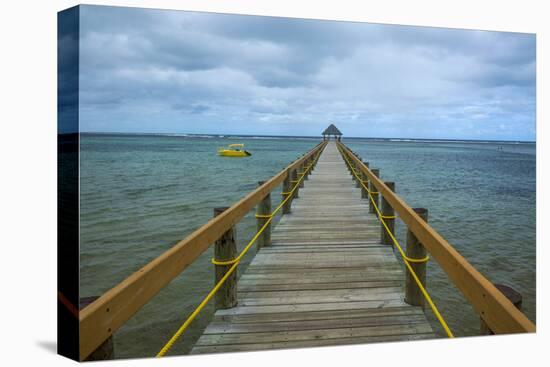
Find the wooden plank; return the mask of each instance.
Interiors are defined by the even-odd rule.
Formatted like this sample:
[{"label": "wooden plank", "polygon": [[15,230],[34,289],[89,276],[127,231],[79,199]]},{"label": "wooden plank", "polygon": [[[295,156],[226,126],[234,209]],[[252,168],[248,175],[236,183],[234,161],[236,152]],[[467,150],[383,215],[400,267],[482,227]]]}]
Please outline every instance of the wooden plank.
[{"label": "wooden plank", "polygon": [[238,334],[227,333],[219,334],[203,334],[198,340],[196,345],[250,344],[255,343],[278,342],[284,341],[288,342],[292,341],[315,340],[317,341],[334,339],[373,336],[377,336],[420,333],[420,334],[433,333],[431,327],[425,323],[414,323],[416,324],[392,325],[357,327],[351,327],[328,329],[289,331],[265,332]]},{"label": "wooden plank", "polygon": [[273,322],[241,323],[215,322],[210,323],[203,334],[226,334],[230,333],[235,334],[266,332],[318,330],[324,330],[344,328],[352,328],[395,325],[409,325],[419,323],[425,323],[426,319],[424,313],[419,314],[397,315],[391,315],[374,317],[338,318],[331,318],[319,320],[297,320]]},{"label": "wooden plank", "polygon": [[408,306],[402,299],[393,299],[391,300],[373,300],[354,302],[343,300],[340,302],[304,304],[290,304],[262,306],[246,306],[240,305],[232,309],[216,311],[216,315],[230,315],[251,314],[274,313],[297,312],[310,312],[327,311],[350,310],[362,310],[372,308],[382,308]]},{"label": "wooden plank", "polygon": [[296,168],[305,160],[324,148],[325,144],[321,143],[252,192],[236,203],[223,213],[210,221],[200,228],[114,287],[105,293],[80,313],[80,358],[83,360],[118,329],[155,295],[178,275],[225,232],[236,224],[269,193],[276,187],[282,183],[288,171]]},{"label": "wooden plank", "polygon": [[[293,264],[289,262],[285,264],[274,262],[270,264],[261,262],[255,264],[269,270],[280,268],[291,269],[291,268],[300,269],[315,269],[321,267],[328,269],[332,268],[335,269],[341,269],[341,265],[328,260],[323,262],[313,263],[309,263],[301,264],[297,262]],[[366,262],[367,260],[362,261],[355,261],[349,266],[356,266],[379,267],[383,268],[386,263],[391,264],[391,260],[381,261],[374,261]]]},{"label": "wooden plank", "polygon": [[266,261],[275,259],[278,261],[285,260],[287,261],[297,259],[322,260],[339,259],[349,257],[355,257],[359,258],[363,257],[368,258],[372,257],[379,258],[390,258],[395,261],[395,257],[393,253],[388,251],[386,247],[382,246],[375,246],[377,247],[363,248],[346,248],[344,247],[331,250],[325,250],[324,252],[320,252],[316,249],[310,249],[298,251],[294,251],[290,253],[286,251],[281,251],[276,249],[272,250],[263,251],[257,254],[253,261]]},{"label": "wooden plank", "polygon": [[369,168],[353,155],[345,145],[340,144],[348,156],[371,181],[381,194],[395,210],[400,218],[423,245],[446,273],[454,284],[458,288],[480,316],[496,334],[533,332],[537,331],[535,325],[520,311],[486,278],[476,269],[450,244],[426,222],[422,220],[414,210],[384,184],[382,180],[376,177]]},{"label": "wooden plank", "polygon": [[357,267],[362,266],[366,267],[371,266],[383,266],[387,263],[391,263],[395,260],[383,255],[378,256],[369,254],[370,255],[362,255],[366,258],[354,258],[351,256],[333,256],[327,259],[311,258],[304,257],[295,259],[277,259],[275,253],[273,258],[267,258],[259,260],[254,263],[254,266],[266,268],[271,268],[276,267],[283,268],[291,268],[293,267],[303,269],[316,268],[342,268],[342,264],[346,264],[346,267]]},{"label": "wooden plank", "polygon": [[276,252],[293,251],[303,250],[308,251],[335,250],[339,251],[356,248],[357,249],[368,249],[374,247],[382,247],[381,241],[377,238],[369,241],[328,241],[308,242],[304,241],[296,242],[290,240],[283,242],[278,242],[268,249],[268,251]]},{"label": "wooden plank", "polygon": [[[285,273],[280,273],[283,277],[285,274],[296,273],[303,273],[304,277],[308,275],[307,273],[315,274],[322,273],[338,274],[342,272],[351,273],[353,272],[358,273],[373,271],[385,271],[393,269],[394,270],[401,270],[402,268],[397,262],[378,265],[374,264],[367,266],[362,265],[360,266],[350,266],[346,264],[337,264],[340,266],[330,267],[326,267],[308,268],[308,269],[296,267],[285,267]],[[274,273],[277,267],[268,267],[252,265],[249,265],[250,273],[255,273],[259,274],[268,273]],[[245,274],[249,274],[248,270]]]},{"label": "wooden plank", "polygon": [[[394,272],[386,272],[382,273],[378,272],[361,275],[351,274],[344,274],[336,276],[335,275],[327,274],[323,276],[313,277],[300,276],[300,284],[306,289],[312,285],[318,284],[327,285],[342,283],[346,284],[361,283],[368,283],[386,281],[402,281],[402,271],[396,271]],[[293,285],[298,288],[299,286],[296,281],[296,277],[280,277],[274,278],[268,275],[261,277],[251,276],[247,274],[239,280],[239,289],[243,289],[248,286],[277,285]]]},{"label": "wooden plank", "polygon": [[325,282],[309,283],[304,283],[296,284],[296,282],[285,284],[260,284],[256,282],[252,283],[239,282],[239,292],[256,292],[279,291],[304,290],[323,290],[358,289],[388,287],[401,287],[403,282],[401,278],[396,278],[392,280],[386,280],[362,282],[333,282],[329,283]]},{"label": "wooden plank", "polygon": [[340,300],[360,300],[377,299],[376,296],[393,297],[398,298],[402,297],[402,287],[384,287],[382,288],[348,289],[324,290],[297,290],[277,291],[255,292],[239,292],[239,298],[245,301],[249,299],[260,300],[274,300],[268,302],[289,303],[295,302],[298,303],[308,300],[315,300],[319,299],[339,301]]},{"label": "wooden plank", "polygon": [[[307,297],[301,297],[297,295],[293,297],[255,297],[252,295],[240,299],[239,304],[242,306],[267,306],[283,304],[300,304],[323,303],[337,303],[342,301],[343,298],[328,294],[321,294],[319,295],[314,295]],[[346,301],[358,301],[381,300],[387,301],[392,300],[400,300],[403,298],[401,292],[372,292],[367,295],[365,293],[353,294],[350,295],[345,298]]]},{"label": "wooden plank", "polygon": [[337,319],[345,319],[386,316],[423,315],[423,310],[419,307],[411,307],[407,305],[399,307],[369,308],[365,308],[346,310],[313,311],[309,310],[300,312],[299,311],[289,312],[267,313],[233,314],[227,314],[223,315],[217,314],[214,318],[214,322],[246,323],[253,322],[279,322],[316,320]]},{"label": "wooden plank", "polygon": [[[273,241],[272,246],[274,247],[284,245],[289,246],[302,245],[306,246],[307,245],[323,246],[328,245],[334,245],[335,243],[348,244],[346,245],[358,244],[362,244],[366,242],[358,239],[356,240],[337,241],[333,240],[322,240],[324,241],[319,240],[315,242],[308,242],[304,240],[285,240],[284,242],[278,241]],[[379,239],[374,240],[378,243],[380,243]]]},{"label": "wooden plank", "polygon": [[318,246],[312,247],[315,245],[305,246],[293,245],[292,247],[286,246],[276,246],[266,249],[262,253],[262,255],[273,254],[287,254],[308,253],[315,250],[315,253],[339,253],[343,252],[350,253],[354,253],[360,255],[364,255],[368,249],[375,248],[383,248],[383,246],[377,242],[370,245],[349,245],[343,244],[337,247],[328,245],[329,246]]},{"label": "wooden plank", "polygon": [[233,344],[217,345],[198,345],[193,348],[190,354],[217,353],[232,352],[255,351],[259,350],[282,349],[314,347],[346,345],[386,342],[407,341],[433,339],[433,333],[422,334],[416,333],[414,334],[399,334],[378,336],[374,336],[342,338],[334,338],[323,340],[282,341],[278,342],[264,343]]},{"label": "wooden plank", "polygon": [[239,282],[239,286],[252,283],[257,284],[297,284],[296,279],[299,275],[300,282],[305,288],[309,284],[321,283],[350,282],[378,281],[389,280],[402,279],[402,273],[401,269],[398,269],[390,271],[364,272],[365,273],[355,272],[351,273],[347,272],[342,272],[337,274],[333,273],[316,273],[316,275],[311,275],[296,273],[291,274],[281,273],[267,273],[253,274],[247,273],[242,276]]},{"label": "wooden plank", "polygon": [[317,273],[317,276],[295,273],[292,275],[287,274],[271,273],[256,274],[252,275],[247,273],[241,277],[243,286],[247,284],[297,284],[296,278],[299,278],[300,282],[304,287],[308,287],[309,284],[324,283],[331,283],[344,282],[349,283],[353,282],[382,281],[388,280],[403,279],[401,269],[389,272],[385,271],[370,273],[346,273],[334,274],[330,273],[322,274]]}]

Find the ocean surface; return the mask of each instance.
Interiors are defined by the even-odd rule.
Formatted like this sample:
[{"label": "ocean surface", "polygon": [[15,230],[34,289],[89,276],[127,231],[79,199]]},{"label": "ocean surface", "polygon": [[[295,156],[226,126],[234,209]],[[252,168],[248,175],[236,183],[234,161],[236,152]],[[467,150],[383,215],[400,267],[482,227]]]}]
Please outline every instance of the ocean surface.
[{"label": "ocean surface", "polygon": [[[215,207],[229,206],[256,187],[258,181],[267,179],[317,144],[320,140],[303,138],[129,135],[83,134],[80,141],[81,151],[81,212],[80,271],[81,297],[100,295],[191,233],[211,218]],[[430,224],[491,281],[510,285],[523,294],[523,311],[535,323],[536,227],[536,166],[535,143],[492,142],[343,139],[345,143],[374,168],[380,168],[382,179],[395,182],[397,192],[411,207],[428,207]],[[114,337],[116,358],[153,357],[209,291],[214,281],[213,266],[210,262],[213,251],[211,247],[135,315],[129,322],[116,332]],[[435,262],[428,264],[428,290],[456,336],[478,335],[479,320],[462,295]],[[212,317],[213,307],[209,304],[168,354],[186,354]],[[230,159],[216,156],[217,148],[235,142],[244,144],[253,156],[245,159]],[[251,212],[237,226],[238,246],[241,250],[256,231],[255,220]],[[398,239],[404,244],[406,228],[397,220]],[[440,335],[444,335],[435,317],[427,311],[432,326]],[[255,253],[250,251],[239,271],[244,270]]]}]

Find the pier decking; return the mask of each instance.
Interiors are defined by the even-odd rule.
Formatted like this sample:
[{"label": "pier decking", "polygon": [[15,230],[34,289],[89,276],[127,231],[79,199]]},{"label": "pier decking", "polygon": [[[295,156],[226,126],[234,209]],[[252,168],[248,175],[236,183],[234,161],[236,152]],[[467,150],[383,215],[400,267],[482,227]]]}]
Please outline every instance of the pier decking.
[{"label": "pier decking", "polygon": [[238,282],[237,307],[218,311],[192,350],[192,354],[349,344],[433,338],[434,334],[421,308],[404,303],[404,273],[391,247],[382,244],[380,223],[374,214],[369,214],[368,199],[361,200],[361,191],[356,187],[334,142],[330,142],[321,155],[314,171],[299,192],[299,197],[293,201],[291,214],[285,214],[273,231],[271,247],[262,247]]}]

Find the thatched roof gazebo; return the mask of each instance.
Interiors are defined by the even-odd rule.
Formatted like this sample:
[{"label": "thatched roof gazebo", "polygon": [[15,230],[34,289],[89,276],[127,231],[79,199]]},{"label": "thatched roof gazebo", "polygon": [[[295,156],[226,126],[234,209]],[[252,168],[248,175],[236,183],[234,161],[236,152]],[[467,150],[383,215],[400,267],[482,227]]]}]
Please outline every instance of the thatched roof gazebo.
[{"label": "thatched roof gazebo", "polygon": [[342,133],[340,131],[334,124],[330,124],[323,132],[322,134],[323,136],[323,140],[327,140],[327,136],[329,141],[330,139],[331,138],[329,137],[334,136],[335,140],[341,140]]}]

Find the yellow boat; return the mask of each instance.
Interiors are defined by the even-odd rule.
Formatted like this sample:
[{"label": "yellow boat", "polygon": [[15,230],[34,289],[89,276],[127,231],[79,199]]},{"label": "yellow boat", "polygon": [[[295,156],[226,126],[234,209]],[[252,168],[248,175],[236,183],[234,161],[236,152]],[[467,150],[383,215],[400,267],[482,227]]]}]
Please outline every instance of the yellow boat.
[{"label": "yellow boat", "polygon": [[218,155],[222,156],[233,157],[245,157],[250,156],[252,155],[248,151],[244,150],[244,144],[231,144],[226,148],[219,148],[218,151]]}]

